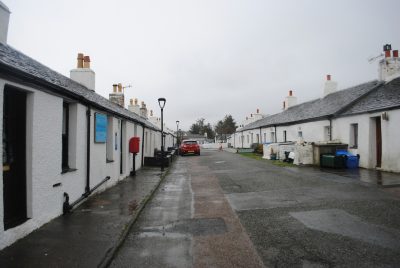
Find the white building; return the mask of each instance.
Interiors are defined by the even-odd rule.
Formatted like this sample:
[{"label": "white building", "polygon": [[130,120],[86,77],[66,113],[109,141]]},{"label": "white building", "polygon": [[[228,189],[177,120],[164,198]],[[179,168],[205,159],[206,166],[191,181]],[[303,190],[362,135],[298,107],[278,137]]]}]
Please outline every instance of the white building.
[{"label": "white building", "polygon": [[318,143],[340,142],[349,145],[349,151],[360,156],[360,166],[366,168],[377,168],[388,171],[400,172],[400,144],[398,140],[400,133],[400,80],[400,63],[397,50],[391,51],[390,45],[385,45],[385,58],[379,62],[379,79],[342,90],[337,90],[337,83],[332,80],[329,74],[321,98],[297,105],[290,92],[284,103],[284,110],[279,113],[269,116],[238,129],[231,139],[235,148],[249,148],[252,143],[269,143],[295,141],[304,141]]},{"label": "white building", "polygon": [[[43,65],[6,44],[9,11],[0,1],[0,109],[1,129],[0,134],[3,144],[0,155],[3,162],[2,171],[0,177],[0,249],[6,247],[52,219],[62,214],[68,199],[70,205],[83,199],[95,191],[101,191],[115,184],[129,175],[133,168],[133,154],[129,153],[127,146],[131,137],[140,137],[140,151],[135,157],[135,170],[142,166],[144,156],[153,156],[154,148],[161,148],[161,134],[159,128],[144,118],[106,99],[95,92],[95,72],[91,70],[89,57],[78,57],[78,67],[71,71],[71,79],[64,76]],[[172,147],[175,141],[171,134],[167,132],[165,148]]]}]

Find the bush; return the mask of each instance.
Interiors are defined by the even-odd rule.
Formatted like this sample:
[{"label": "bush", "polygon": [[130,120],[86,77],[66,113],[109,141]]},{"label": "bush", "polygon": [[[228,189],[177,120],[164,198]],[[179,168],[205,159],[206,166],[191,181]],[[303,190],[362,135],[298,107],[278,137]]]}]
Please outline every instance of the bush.
[{"label": "bush", "polygon": [[259,154],[263,154],[263,144],[253,143],[251,146],[251,147],[254,151],[255,153]]}]

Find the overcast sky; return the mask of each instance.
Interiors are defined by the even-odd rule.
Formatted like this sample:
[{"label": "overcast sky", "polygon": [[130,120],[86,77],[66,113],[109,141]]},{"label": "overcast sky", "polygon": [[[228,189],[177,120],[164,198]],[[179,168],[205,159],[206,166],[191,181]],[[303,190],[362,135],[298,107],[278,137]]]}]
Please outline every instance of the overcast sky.
[{"label": "overcast sky", "polygon": [[272,114],[281,111],[282,102],[290,88],[301,103],[322,96],[325,75],[330,73],[341,89],[377,78],[377,62],[369,63],[367,58],[381,54],[384,43],[390,43],[394,49],[400,48],[400,1],[332,0],[289,1],[223,0],[125,0],[102,1],[98,0],[2,0],[12,12],[10,21],[8,43],[12,46],[62,74],[69,76],[70,69],[75,68],[77,52],[81,52],[91,57],[93,69],[96,73],[96,92],[107,97],[115,82],[134,86],[126,90],[126,99],[137,98],[159,114],[157,99],[164,96],[167,100],[165,111],[165,120],[172,129],[176,128],[175,120],[180,120],[182,129],[187,129],[197,118],[204,118],[212,124],[230,113],[238,123],[258,108],[265,114]]}]

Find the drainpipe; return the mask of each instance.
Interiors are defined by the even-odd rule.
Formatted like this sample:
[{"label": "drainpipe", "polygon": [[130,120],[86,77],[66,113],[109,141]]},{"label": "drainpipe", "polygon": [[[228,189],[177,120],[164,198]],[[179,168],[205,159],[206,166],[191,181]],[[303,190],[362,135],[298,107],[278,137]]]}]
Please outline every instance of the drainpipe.
[{"label": "drainpipe", "polygon": [[91,113],[91,109],[89,105],[87,108],[87,149],[86,161],[87,161],[86,180],[85,194],[87,195],[90,194],[90,133],[91,119],[90,121]]},{"label": "drainpipe", "polygon": [[275,138],[274,136],[275,140],[275,143],[277,143],[277,130],[276,125],[274,125],[275,131]]},{"label": "drainpipe", "polygon": [[74,203],[69,204],[69,197],[68,193],[64,192],[64,196],[63,211],[64,214],[68,213],[72,208],[86,198],[94,191],[104,183],[110,179],[110,176],[108,176],[95,186],[91,189],[90,188],[90,153],[91,155],[90,146],[90,131],[91,119],[90,121],[91,113],[91,109],[89,105],[86,112],[87,118],[87,146],[86,159],[87,163],[86,176],[86,182],[85,191],[80,198],[79,198],[73,202]]},{"label": "drainpipe", "polygon": [[243,140],[244,136],[243,135],[243,130],[241,133],[242,147],[243,149]]},{"label": "drainpipe", "polygon": [[143,167],[144,165],[144,144],[145,140],[144,142],[145,132],[145,127],[146,126],[142,125],[142,154],[141,159],[142,157],[141,162]]},{"label": "drainpipe", "polygon": [[330,136],[329,134],[329,140],[332,141],[332,118],[329,118],[330,128],[330,133],[329,131]]}]

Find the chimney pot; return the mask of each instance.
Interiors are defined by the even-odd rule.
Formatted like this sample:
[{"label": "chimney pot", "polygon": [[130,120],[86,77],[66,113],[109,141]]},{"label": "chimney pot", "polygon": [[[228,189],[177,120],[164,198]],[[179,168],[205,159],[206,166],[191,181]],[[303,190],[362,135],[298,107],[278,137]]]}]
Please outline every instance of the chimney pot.
[{"label": "chimney pot", "polygon": [[135,105],[138,105],[138,99],[136,97],[134,103],[135,101]]},{"label": "chimney pot", "polygon": [[393,50],[393,58],[398,58],[398,50]]},{"label": "chimney pot", "polygon": [[122,84],[120,83],[118,83],[118,92],[121,93],[122,93]]},{"label": "chimney pot", "polygon": [[327,81],[330,81],[331,79],[331,75],[329,74],[325,77],[327,77]]},{"label": "chimney pot", "polygon": [[286,105],[284,104],[286,104],[284,100],[283,103],[283,109],[285,109]]},{"label": "chimney pot", "polygon": [[292,90],[289,90],[289,96],[292,96],[293,94]]},{"label": "chimney pot", "polygon": [[77,68],[83,68],[84,54],[82,53],[78,53],[77,60]]},{"label": "chimney pot", "polygon": [[133,105],[133,99],[130,99],[130,105]]},{"label": "chimney pot", "polygon": [[117,84],[113,84],[113,92],[116,93],[117,91]]},{"label": "chimney pot", "polygon": [[83,68],[90,68],[90,57],[88,56],[84,56],[83,61]]},{"label": "chimney pot", "polygon": [[259,109],[257,107],[257,114],[259,114]]},{"label": "chimney pot", "polygon": [[390,50],[386,50],[385,53],[385,58],[389,58],[391,55],[391,51]]}]

